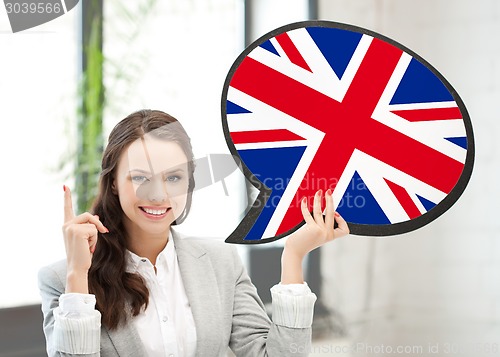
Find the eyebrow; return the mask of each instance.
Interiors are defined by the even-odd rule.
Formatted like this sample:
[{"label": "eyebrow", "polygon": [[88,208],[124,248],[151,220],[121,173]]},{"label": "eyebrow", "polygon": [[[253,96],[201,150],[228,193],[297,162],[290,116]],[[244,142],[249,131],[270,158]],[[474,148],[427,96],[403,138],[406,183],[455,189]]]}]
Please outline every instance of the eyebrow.
[{"label": "eyebrow", "polygon": [[[174,173],[178,173],[179,172],[184,173],[185,171],[185,170],[180,168],[178,169],[174,169],[169,171],[169,170],[162,171],[162,173],[170,174]],[[147,174],[152,174],[150,173],[152,172],[141,169],[133,169],[129,170],[129,173],[136,172]]]}]

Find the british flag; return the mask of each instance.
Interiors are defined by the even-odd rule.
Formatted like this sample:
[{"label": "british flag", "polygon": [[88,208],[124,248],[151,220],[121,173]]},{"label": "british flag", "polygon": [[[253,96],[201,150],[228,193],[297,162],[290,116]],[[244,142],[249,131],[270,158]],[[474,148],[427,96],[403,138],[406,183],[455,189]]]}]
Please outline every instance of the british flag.
[{"label": "british flag", "polygon": [[268,189],[264,199],[255,204],[250,213],[251,219],[240,226],[228,241],[236,242],[269,241],[285,236],[304,223],[299,205],[301,197],[312,197],[318,189],[332,189],[336,210],[349,222],[351,233],[376,236],[397,234],[416,229],[438,217],[458,199],[470,178],[473,162],[473,136],[469,118],[463,103],[451,86],[437,71],[422,59],[398,43],[368,30],[337,23],[316,21],[293,24],[276,30],[258,40],[237,59],[227,78],[223,94],[223,125],[230,150],[239,156],[251,174],[249,179]]}]

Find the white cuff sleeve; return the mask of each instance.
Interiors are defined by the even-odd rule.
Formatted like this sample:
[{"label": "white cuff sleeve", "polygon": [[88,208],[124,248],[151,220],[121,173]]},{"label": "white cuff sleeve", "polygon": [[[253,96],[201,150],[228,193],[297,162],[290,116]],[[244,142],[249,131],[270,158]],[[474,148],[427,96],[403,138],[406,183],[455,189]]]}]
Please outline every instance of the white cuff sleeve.
[{"label": "white cuff sleeve", "polygon": [[92,313],[95,309],[96,301],[95,296],[91,294],[71,293],[63,294],[59,297],[59,304],[62,314],[68,315],[85,314]]},{"label": "white cuff sleeve", "polygon": [[100,348],[100,338],[101,316],[100,312],[95,309],[95,295],[70,293],[61,295],[59,301],[61,305],[54,310],[54,316],[55,320],[54,327],[54,342],[56,350],[66,353],[75,354],[90,354],[99,352]]},{"label": "white cuff sleeve", "polygon": [[308,287],[307,283],[301,284],[288,284],[284,285],[280,283],[271,288],[272,302],[272,319],[275,324],[293,328],[307,328],[312,326],[314,304],[317,298],[315,294],[311,292],[310,288]]}]

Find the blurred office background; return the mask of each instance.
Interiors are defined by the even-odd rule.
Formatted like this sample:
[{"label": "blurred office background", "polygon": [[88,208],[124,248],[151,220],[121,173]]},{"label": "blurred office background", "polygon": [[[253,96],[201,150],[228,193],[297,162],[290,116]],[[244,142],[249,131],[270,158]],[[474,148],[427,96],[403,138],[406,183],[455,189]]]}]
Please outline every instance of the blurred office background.
[{"label": "blurred office background", "polygon": [[[63,16],[35,28],[12,35],[6,12],[0,9],[0,93],[2,125],[0,184],[4,187],[0,212],[3,228],[0,267],[0,357],[43,356],[45,348],[36,277],[39,267],[65,257],[60,229],[62,221],[62,183],[75,187],[74,173],[78,144],[79,105],[84,97],[79,89],[88,54],[82,48],[91,31],[81,18],[102,14],[102,40],[104,104],[101,109],[104,137],[119,120],[139,108],[161,109],[179,118],[191,137],[197,158],[213,153],[228,153],[221,126],[220,105],[222,89],[229,68],[245,46],[272,29],[298,20],[321,19],[346,23],[370,29],[398,41],[424,58],[446,77],[464,101],[472,121],[476,143],[476,161],[471,181],[460,200],[440,218],[418,231],[389,238],[346,237],[316,251],[307,262],[307,280],[318,295],[314,325],[312,356],[354,356],[414,355],[500,356],[500,280],[499,205],[500,148],[494,135],[500,135],[500,40],[500,2],[494,0],[145,0],[125,2],[108,0],[89,10],[91,1],[84,0]],[[246,204],[240,190],[242,179],[237,172],[227,178],[228,196],[220,183],[195,192],[193,212],[179,230],[189,235],[200,235],[221,240],[239,223]],[[264,302],[269,303],[268,287],[279,280],[280,242],[269,245],[238,248]]]}]

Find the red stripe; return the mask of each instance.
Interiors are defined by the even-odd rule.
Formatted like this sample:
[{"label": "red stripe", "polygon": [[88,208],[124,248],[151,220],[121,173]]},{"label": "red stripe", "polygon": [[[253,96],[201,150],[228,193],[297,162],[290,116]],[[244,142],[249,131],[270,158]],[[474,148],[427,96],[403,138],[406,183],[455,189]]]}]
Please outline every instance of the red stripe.
[{"label": "red stripe", "polygon": [[283,33],[283,34],[276,36],[276,39],[284,51],[291,62],[311,72],[312,72],[304,59],[291,40],[287,33]]},{"label": "red stripe", "polygon": [[411,198],[407,191],[402,187],[384,178],[387,184],[405,211],[411,219],[415,218],[421,215],[420,211]]},{"label": "red stripe", "polygon": [[233,132],[230,133],[233,143],[236,144],[248,143],[265,142],[289,141],[296,140],[305,140],[304,138],[284,129],[280,129],[276,130],[263,130],[255,131]]},{"label": "red stripe", "polygon": [[422,109],[406,110],[402,110],[393,111],[391,112],[409,121],[414,122],[422,121],[441,120],[462,119],[462,115],[458,107],[452,107],[448,108],[440,108]]}]

